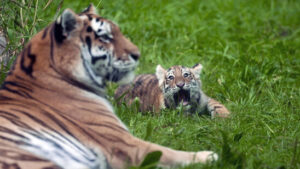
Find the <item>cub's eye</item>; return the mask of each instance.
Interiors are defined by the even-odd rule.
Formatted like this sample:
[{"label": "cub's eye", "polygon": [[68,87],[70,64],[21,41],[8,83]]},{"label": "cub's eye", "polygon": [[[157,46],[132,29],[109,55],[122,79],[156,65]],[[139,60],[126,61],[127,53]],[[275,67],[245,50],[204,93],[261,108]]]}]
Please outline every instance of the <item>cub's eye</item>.
[{"label": "cub's eye", "polygon": [[183,75],[185,78],[189,76],[189,73],[184,73]]},{"label": "cub's eye", "polygon": [[173,75],[169,75],[167,78],[169,79],[167,80],[173,80],[174,78],[174,76]]}]

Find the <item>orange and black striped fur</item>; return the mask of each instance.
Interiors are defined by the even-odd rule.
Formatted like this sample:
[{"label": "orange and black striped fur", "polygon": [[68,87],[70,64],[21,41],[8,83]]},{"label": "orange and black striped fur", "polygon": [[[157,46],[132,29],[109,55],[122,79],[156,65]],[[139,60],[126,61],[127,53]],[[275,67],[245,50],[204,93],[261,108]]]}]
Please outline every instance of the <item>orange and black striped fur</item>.
[{"label": "orange and black striped fur", "polygon": [[68,9],[53,23],[34,36],[17,58],[14,65],[5,80],[0,90],[0,168],[7,168],[48,169],[52,168],[79,169],[104,169],[109,168],[118,169],[125,168],[129,165],[138,165],[149,152],[160,150],[163,154],[160,160],[161,165],[171,167],[171,166],[189,164],[195,162],[206,162],[218,156],[211,151],[189,152],[177,151],[141,140],[131,135],[126,127],[114,113],[111,104],[107,101],[105,91],[105,81],[111,81],[121,83],[127,83],[132,80],[134,76],[133,71],[137,65],[140,54],[138,48],[126,38],[122,34],[117,26],[112,22],[96,14],[94,6],[89,6],[84,12],[77,14]]},{"label": "orange and black striped fur", "polygon": [[227,117],[230,113],[226,107],[217,101],[213,99],[206,96],[202,90],[201,87],[200,73],[202,69],[202,64],[198,64],[193,67],[189,68],[182,66],[173,66],[167,70],[163,69],[160,65],[157,66],[156,71],[156,75],[152,74],[145,74],[137,76],[134,80],[132,84],[123,85],[118,88],[115,93],[115,98],[120,100],[121,102],[124,101],[129,105],[137,99],[139,100],[140,104],[140,111],[144,112],[147,111],[151,111],[158,112],[162,109],[166,107],[167,108],[175,109],[181,107],[185,113],[190,114],[208,114],[214,117]]}]

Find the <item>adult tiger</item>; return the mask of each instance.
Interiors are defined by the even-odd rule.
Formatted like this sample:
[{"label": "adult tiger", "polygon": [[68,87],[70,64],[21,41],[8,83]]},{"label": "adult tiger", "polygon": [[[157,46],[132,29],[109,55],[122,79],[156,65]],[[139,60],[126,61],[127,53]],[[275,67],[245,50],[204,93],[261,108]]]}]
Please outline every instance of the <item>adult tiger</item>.
[{"label": "adult tiger", "polygon": [[120,86],[115,92],[115,98],[120,101],[124,101],[130,105],[138,98],[140,102],[140,111],[151,111],[158,112],[162,109],[167,107],[173,109],[180,108],[187,114],[207,114],[212,116],[210,117],[227,117],[230,113],[224,105],[213,99],[208,97],[202,90],[202,84],[200,79],[200,75],[202,68],[202,64],[196,64],[194,67],[190,68],[179,65],[180,66],[173,66],[166,70],[159,65],[157,66],[156,70],[156,74],[143,74],[138,76],[134,79],[133,84],[128,84]]},{"label": "adult tiger", "polygon": [[122,35],[118,27],[110,21],[97,15],[93,6],[89,6],[86,10],[78,15],[68,9],[53,23],[34,36],[17,58],[14,65],[5,80],[0,91],[0,167],[5,168],[28,168],[32,169],[39,168],[64,168],[69,169],[86,168],[95,169],[112,168],[117,169],[124,168],[129,165],[138,165],[149,152],[160,150],[163,154],[160,160],[160,164],[168,167],[178,165],[189,164],[195,162],[206,162],[217,157],[212,151],[189,152],[177,151],[141,140],[131,135],[125,126],[114,113],[110,104],[105,98],[105,81],[124,83],[133,79],[133,71],[137,65],[140,54],[138,48]]}]

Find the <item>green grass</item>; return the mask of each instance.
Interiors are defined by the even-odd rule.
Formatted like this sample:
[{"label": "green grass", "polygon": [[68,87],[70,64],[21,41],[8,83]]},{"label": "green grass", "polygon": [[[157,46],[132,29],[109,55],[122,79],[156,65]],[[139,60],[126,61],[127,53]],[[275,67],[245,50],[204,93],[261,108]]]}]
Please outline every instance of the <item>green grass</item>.
[{"label": "green grass", "polygon": [[[100,14],[118,23],[123,33],[127,36],[140,48],[142,55],[137,73],[154,73],[156,64],[161,64],[166,68],[176,64],[191,66],[199,62],[205,67],[201,78],[203,82],[203,90],[210,96],[222,102],[233,112],[230,119],[211,119],[207,117],[187,117],[178,115],[176,111],[165,110],[159,115],[148,114],[144,115],[125,105],[115,106],[115,110],[135,136],[166,146],[181,150],[197,151],[202,150],[214,150],[220,155],[220,160],[210,165],[196,165],[185,167],[194,169],[203,168],[269,168],[290,168],[295,169],[300,167],[300,62],[300,2],[296,0],[213,0],[209,1],[189,0],[185,1],[157,0],[115,0],[92,1],[101,8]],[[0,25],[4,27],[10,39],[9,50],[21,51],[20,39],[25,37],[25,42],[35,33],[53,20],[60,2],[56,0],[43,10],[48,2],[28,0],[24,6],[23,12],[28,19],[25,28],[20,27],[20,5],[7,0],[1,0],[0,5],[5,17],[1,17]],[[70,0],[65,0],[60,11],[65,8],[71,8],[78,12],[90,2],[74,2]],[[112,84],[108,90],[111,95],[116,86]],[[6,74],[2,71],[0,78],[0,83]],[[29,2],[33,2],[29,8]]]}]

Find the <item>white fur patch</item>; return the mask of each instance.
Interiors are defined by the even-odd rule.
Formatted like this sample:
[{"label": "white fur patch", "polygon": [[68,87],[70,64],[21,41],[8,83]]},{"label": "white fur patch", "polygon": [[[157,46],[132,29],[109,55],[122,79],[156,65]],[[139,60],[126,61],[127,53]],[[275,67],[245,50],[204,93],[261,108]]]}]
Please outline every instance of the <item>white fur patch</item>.
[{"label": "white fur patch", "polygon": [[193,68],[191,68],[191,70],[195,76],[197,78],[195,79],[200,79],[200,75],[203,68],[204,67],[200,64],[198,64]]},{"label": "white fur patch", "polygon": [[133,81],[134,77],[135,77],[135,73],[133,71],[129,73],[127,73],[119,82],[118,80],[118,84],[123,85],[123,84],[127,84]]},{"label": "white fur patch", "polygon": [[104,21],[99,20],[98,22],[96,18],[93,18],[91,22],[91,26],[94,31],[95,31],[98,36],[105,35],[110,36],[108,37],[113,38],[113,35],[111,33],[111,28],[110,24]]},{"label": "white fur patch", "polygon": [[[99,77],[95,75],[88,62],[88,61],[85,60],[84,55],[86,55],[82,53],[82,60],[77,61],[80,62],[74,66],[72,73],[75,78],[76,76],[76,80],[85,84],[93,89],[99,93],[105,93],[105,89],[103,88],[104,82],[103,78],[99,76]],[[84,50],[80,51],[83,52],[84,52]]]},{"label": "white fur patch", "polygon": [[159,85],[160,87],[163,83],[165,79],[165,75],[166,71],[161,65],[157,65],[156,70],[156,76],[159,81]]},{"label": "white fur patch", "polygon": [[[93,81],[89,83],[96,83],[96,85],[101,86],[102,86],[104,82],[103,83],[103,78],[101,76],[97,76],[92,68],[91,62],[92,58],[92,57],[89,52],[87,45],[83,45],[81,48],[81,53],[83,61],[82,60],[84,68],[83,70],[82,69],[78,70],[78,72],[82,71],[82,72],[87,72],[87,75],[89,76],[83,77],[83,78],[87,80],[84,82],[86,83],[90,81]],[[89,79],[88,79],[85,78],[89,77]]]},{"label": "white fur patch", "polygon": [[85,15],[80,15],[79,18],[83,20],[85,20],[89,18]]},{"label": "white fur patch", "polygon": [[[109,67],[109,63],[111,60],[113,53],[112,55],[112,50],[108,50],[103,47],[96,46],[91,48],[91,53],[92,61],[91,66],[93,69],[93,70],[97,76],[104,76],[112,70],[108,69]],[[94,62],[93,64],[93,60],[95,60]]]},{"label": "white fur patch", "polygon": [[114,67],[118,69],[122,69],[120,70],[124,69],[126,70],[130,69],[134,69],[138,64],[137,60],[136,62],[129,54],[128,58],[129,59],[125,61],[123,60],[118,60],[115,56],[113,59],[113,67]]},{"label": "white fur patch", "polygon": [[65,169],[97,169],[101,168],[106,169],[107,167],[106,157],[102,154],[100,150],[95,151],[85,146],[73,137],[69,136],[66,137],[52,131],[51,132],[45,131],[35,132],[37,131],[29,131],[29,130],[23,133],[28,139],[22,140],[28,144],[23,145],[20,147],[36,155],[53,162],[59,166]]}]

